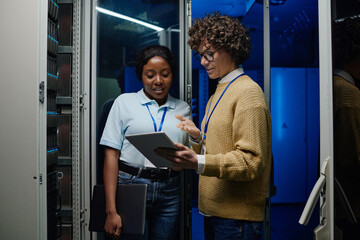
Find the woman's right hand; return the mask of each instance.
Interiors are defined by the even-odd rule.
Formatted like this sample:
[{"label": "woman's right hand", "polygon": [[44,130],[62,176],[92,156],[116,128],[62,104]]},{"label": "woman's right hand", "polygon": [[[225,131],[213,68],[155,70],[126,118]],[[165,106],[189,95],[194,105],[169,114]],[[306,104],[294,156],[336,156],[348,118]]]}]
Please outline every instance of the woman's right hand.
[{"label": "woman's right hand", "polygon": [[122,226],[122,222],[121,217],[117,214],[116,209],[116,195],[118,172],[118,160],[120,155],[120,151],[116,149],[110,148],[105,149],[104,174],[104,181],[106,204],[106,215],[107,213],[106,221],[104,227],[105,232],[110,236],[115,238],[119,238],[121,231]]},{"label": "woman's right hand", "polygon": [[176,118],[181,121],[178,125],[177,123],[177,127],[186,132],[194,139],[198,139],[201,135],[201,134],[200,130],[196,127],[195,123],[188,119],[180,115],[176,115]]},{"label": "woman's right hand", "polygon": [[107,215],[105,225],[104,227],[106,234],[117,239],[120,237],[122,225],[122,221],[120,216],[116,213],[107,213]]}]

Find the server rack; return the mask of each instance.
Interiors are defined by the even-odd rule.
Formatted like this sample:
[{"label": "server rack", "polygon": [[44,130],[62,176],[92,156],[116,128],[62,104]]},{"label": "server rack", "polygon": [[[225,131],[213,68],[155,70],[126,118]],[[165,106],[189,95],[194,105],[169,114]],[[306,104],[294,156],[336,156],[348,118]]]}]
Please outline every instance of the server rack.
[{"label": "server rack", "polygon": [[89,4],[79,0],[58,0],[57,3],[59,7],[59,41],[58,58],[59,80],[59,89],[56,101],[58,112],[57,138],[59,142],[59,157],[57,167],[57,171],[62,178],[59,181],[59,193],[62,206],[59,212],[62,221],[56,226],[61,235],[59,239],[88,239],[88,233],[84,233],[87,208],[84,204],[85,193],[86,183],[85,179],[88,175],[90,168],[84,169],[83,152],[82,150],[84,145],[82,134],[83,115],[85,107],[84,98],[84,93],[82,89],[81,67],[82,21],[81,19],[84,6]]},{"label": "server rack", "polygon": [[59,153],[57,137],[58,113],[56,102],[56,97],[58,93],[58,84],[59,80],[58,76],[57,59],[58,45],[59,47],[58,20],[59,6],[53,1],[48,0],[48,20],[47,51],[47,97],[47,120],[46,124],[47,140],[46,148],[47,182],[47,239],[54,240],[60,237],[60,236],[57,230],[57,225],[61,222],[59,214],[60,207],[58,207],[60,200],[58,204],[59,195],[58,190],[58,182],[56,169],[58,160]]},{"label": "server rack", "polygon": [[81,142],[80,132],[81,112],[83,109],[83,96],[80,92],[80,72],[81,6],[82,2],[74,0],[48,0],[48,30],[47,85],[47,160],[47,239],[83,239],[85,234],[80,232],[84,220],[83,216],[86,208],[80,204],[83,197],[81,190],[81,165],[80,161],[81,155]]}]

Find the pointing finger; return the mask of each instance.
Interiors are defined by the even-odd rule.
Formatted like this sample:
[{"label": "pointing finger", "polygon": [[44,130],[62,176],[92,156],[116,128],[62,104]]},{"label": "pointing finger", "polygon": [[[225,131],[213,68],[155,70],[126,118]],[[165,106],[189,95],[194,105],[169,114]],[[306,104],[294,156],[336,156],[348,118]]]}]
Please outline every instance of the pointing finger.
[{"label": "pointing finger", "polygon": [[176,118],[181,121],[186,121],[184,120],[188,119],[182,116],[177,114],[178,115],[175,115]]}]

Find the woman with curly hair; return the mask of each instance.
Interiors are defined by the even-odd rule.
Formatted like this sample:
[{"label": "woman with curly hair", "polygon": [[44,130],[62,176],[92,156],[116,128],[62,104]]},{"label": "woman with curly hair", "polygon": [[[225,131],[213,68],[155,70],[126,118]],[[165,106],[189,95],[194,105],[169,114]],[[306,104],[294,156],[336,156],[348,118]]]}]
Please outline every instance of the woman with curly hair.
[{"label": "woman with curly hair", "polygon": [[209,100],[206,109],[206,113],[201,125],[201,130],[197,128],[193,122],[183,117],[177,116],[181,122],[176,126],[189,133],[192,149],[180,144],[176,143],[177,150],[160,149],[155,150],[158,154],[165,157],[173,162],[177,169],[195,169],[199,175],[199,210],[204,216],[205,239],[259,239],[261,235],[262,222],[264,217],[271,165],[271,123],[270,112],[261,88],[248,76],[244,72],[241,66],[249,57],[251,50],[251,44],[248,32],[237,19],[216,13],[194,21],[193,25],[189,30],[189,45],[207,72],[210,79],[218,81],[216,90]]}]

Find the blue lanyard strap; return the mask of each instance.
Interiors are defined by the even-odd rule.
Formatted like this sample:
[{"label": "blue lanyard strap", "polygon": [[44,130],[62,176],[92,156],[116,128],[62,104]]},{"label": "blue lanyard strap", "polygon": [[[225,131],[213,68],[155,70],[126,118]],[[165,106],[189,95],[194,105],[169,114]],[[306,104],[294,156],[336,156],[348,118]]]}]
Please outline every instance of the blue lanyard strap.
[{"label": "blue lanyard strap", "polygon": [[[157,129],[156,122],[153,116],[150,111],[149,106],[148,108],[148,104],[146,104],[146,106],[151,117],[152,118],[155,132],[157,132]],[[164,111],[161,121],[159,128],[159,131],[161,131],[165,117],[167,110],[167,106],[166,108],[165,106]]]},{"label": "blue lanyard strap", "polygon": [[206,118],[204,130],[204,140],[206,137],[206,135],[208,127],[209,121],[214,111],[222,97],[230,85],[238,78],[243,75],[245,74],[243,73],[239,75],[232,80],[226,87],[220,96],[215,105],[210,114],[210,116],[208,116],[209,111],[211,106],[212,100],[214,98],[211,99],[206,116]]},{"label": "blue lanyard strap", "polygon": [[212,104],[213,97],[212,95],[210,102],[206,115],[205,120],[206,118],[205,125],[205,130],[204,131],[205,133],[203,137],[205,140],[206,136],[207,135],[205,135],[207,131],[208,120],[209,120],[208,116],[211,104]]}]

